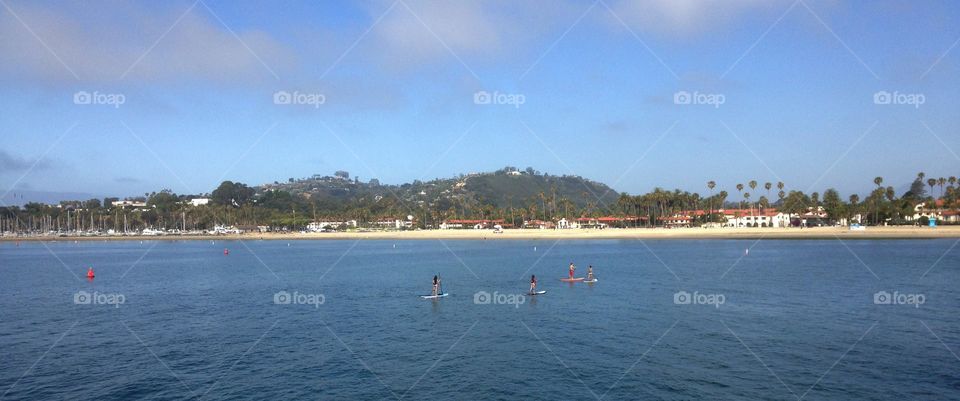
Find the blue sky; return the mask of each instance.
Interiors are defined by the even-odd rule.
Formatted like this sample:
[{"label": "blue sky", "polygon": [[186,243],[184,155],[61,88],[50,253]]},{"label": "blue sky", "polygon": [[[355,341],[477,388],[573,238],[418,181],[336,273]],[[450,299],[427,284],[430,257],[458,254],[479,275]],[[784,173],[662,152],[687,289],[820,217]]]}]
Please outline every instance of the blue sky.
[{"label": "blue sky", "polygon": [[[254,184],[344,169],[364,180],[398,183],[512,166],[589,177],[630,193],[646,192],[657,186],[703,192],[707,179],[732,192],[736,183],[784,181],[789,189],[822,191],[833,186],[845,194],[869,191],[876,175],[902,190],[919,170],[935,177],[960,175],[960,115],[956,112],[960,99],[960,3],[949,1],[726,0],[421,2],[417,0],[344,2],[134,2],[102,1],[73,3],[2,0],[0,18],[0,190],[27,193],[48,191],[130,196],[167,187],[179,193],[210,192],[222,178]],[[476,104],[475,94],[483,92],[522,96],[523,104]],[[275,104],[277,92],[321,96],[324,104]],[[723,98],[723,104],[676,104],[677,93],[699,94],[698,100]],[[103,104],[75,104],[76,93],[100,94]],[[878,91],[900,95],[890,104],[875,104]],[[109,104],[114,94],[123,95],[122,105]]]}]

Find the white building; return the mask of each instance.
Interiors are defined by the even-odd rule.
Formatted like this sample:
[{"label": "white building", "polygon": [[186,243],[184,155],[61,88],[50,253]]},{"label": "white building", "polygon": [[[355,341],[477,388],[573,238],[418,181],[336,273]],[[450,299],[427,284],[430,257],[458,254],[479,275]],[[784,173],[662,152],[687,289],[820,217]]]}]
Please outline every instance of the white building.
[{"label": "white building", "polygon": [[324,230],[328,228],[334,229],[339,228],[343,226],[350,227],[357,227],[357,220],[349,220],[347,221],[316,221],[312,222],[307,225],[307,230],[314,232],[319,232]]},{"label": "white building", "polygon": [[188,200],[189,204],[195,207],[200,206],[207,205],[211,202],[209,198],[195,198]]},{"label": "white building", "polygon": [[772,209],[757,210],[737,209],[722,210],[717,211],[725,216],[726,220],[725,227],[789,227],[791,222],[791,215]]},{"label": "white building", "polygon": [[110,204],[115,207],[119,207],[124,208],[129,207],[138,208],[142,208],[147,206],[145,201],[120,200],[121,201],[114,201]]}]

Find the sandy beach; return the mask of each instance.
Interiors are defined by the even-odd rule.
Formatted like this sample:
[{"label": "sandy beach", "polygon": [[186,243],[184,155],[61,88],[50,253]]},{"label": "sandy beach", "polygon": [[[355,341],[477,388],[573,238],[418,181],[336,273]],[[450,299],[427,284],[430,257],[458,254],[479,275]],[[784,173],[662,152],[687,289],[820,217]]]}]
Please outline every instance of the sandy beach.
[{"label": "sandy beach", "polygon": [[921,227],[869,227],[864,230],[852,231],[845,227],[791,228],[678,228],[671,229],[655,228],[613,229],[595,230],[578,229],[556,230],[516,229],[495,233],[491,230],[430,230],[322,233],[248,233],[236,235],[213,235],[191,236],[168,235],[160,236],[114,236],[20,237],[10,236],[0,237],[0,241],[61,241],[84,240],[88,241],[117,240],[321,240],[387,239],[418,240],[440,239],[447,240],[468,240],[581,239],[839,239],[843,240],[870,239],[915,239],[960,238],[960,226],[942,226],[937,228]]}]

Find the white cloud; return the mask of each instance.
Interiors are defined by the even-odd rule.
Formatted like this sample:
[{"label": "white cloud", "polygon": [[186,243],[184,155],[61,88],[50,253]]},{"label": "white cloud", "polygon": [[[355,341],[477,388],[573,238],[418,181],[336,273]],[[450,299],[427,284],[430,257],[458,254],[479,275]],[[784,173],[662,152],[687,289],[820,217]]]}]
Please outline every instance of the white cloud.
[{"label": "white cloud", "polygon": [[367,9],[372,24],[382,14],[383,18],[371,33],[374,44],[372,52],[399,67],[406,67],[435,62],[443,59],[454,60],[451,51],[470,65],[486,63],[515,55],[519,50],[528,49],[533,42],[547,39],[551,34],[566,27],[585,6],[577,6],[565,1],[525,1],[521,2],[496,0],[484,1],[469,0],[459,1],[437,1],[407,0],[394,6],[392,10],[384,14],[393,1],[383,0],[372,3]]},{"label": "white cloud", "polygon": [[[726,27],[749,13],[758,12],[782,11],[789,6],[790,0],[620,0],[611,2],[611,7],[618,17],[634,29],[666,36],[677,36],[681,37],[694,36]],[[620,25],[618,21],[611,16],[611,23]]]},{"label": "white cloud", "polygon": [[[123,81],[189,81],[197,79],[218,82],[231,82],[255,80],[274,80],[273,75],[257,58],[280,75],[294,63],[293,52],[265,33],[256,31],[237,31],[239,41],[200,4],[184,15],[188,5],[162,13],[152,13],[99,3],[84,3],[85,10],[79,11],[27,3],[10,4],[17,16],[5,11],[0,14],[0,73],[47,83],[77,84],[71,69],[82,82],[116,82],[130,69]],[[157,40],[169,29],[169,33],[157,44]],[[180,15],[183,19],[170,29]]]}]

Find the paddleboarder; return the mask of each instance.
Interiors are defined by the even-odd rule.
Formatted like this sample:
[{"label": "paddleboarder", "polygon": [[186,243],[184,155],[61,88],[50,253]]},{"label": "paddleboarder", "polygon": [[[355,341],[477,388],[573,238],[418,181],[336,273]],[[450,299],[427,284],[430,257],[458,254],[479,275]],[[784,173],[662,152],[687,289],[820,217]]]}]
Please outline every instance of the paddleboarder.
[{"label": "paddleboarder", "polygon": [[574,279],[575,269],[574,263],[572,261],[569,266],[569,277],[571,280]]},{"label": "paddleboarder", "polygon": [[589,265],[588,268],[587,277],[587,281],[591,281],[594,280],[594,277],[592,265]]},{"label": "paddleboarder", "polygon": [[529,293],[531,294],[535,293],[537,284],[537,280],[535,275],[531,275],[530,288]]},{"label": "paddleboarder", "polygon": [[437,297],[439,289],[440,285],[440,279],[438,275],[435,275],[433,279],[432,295]]}]

